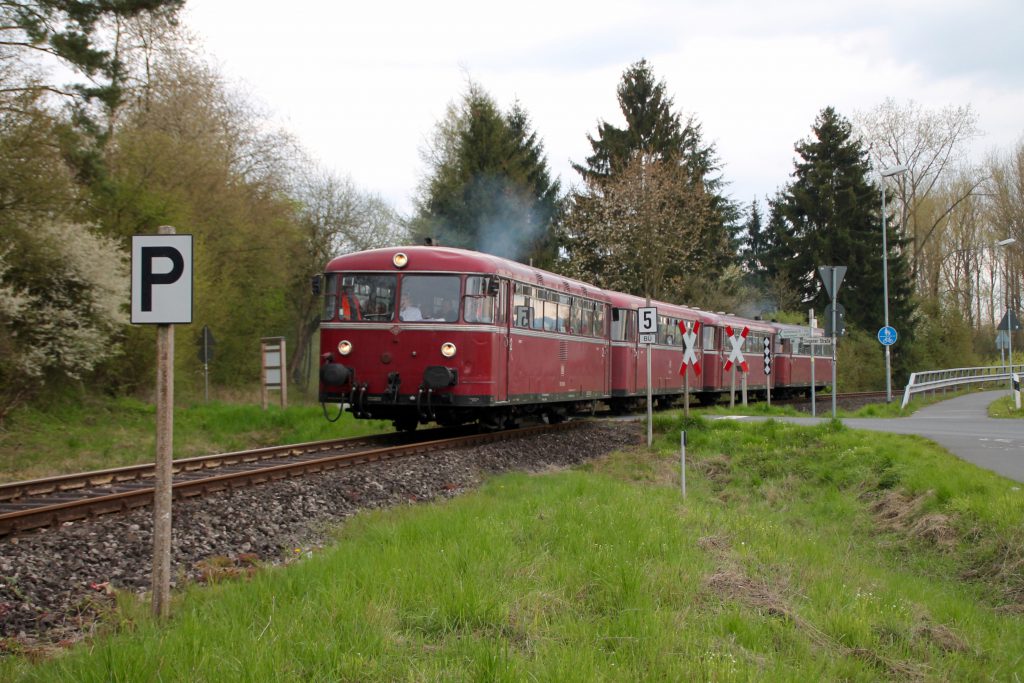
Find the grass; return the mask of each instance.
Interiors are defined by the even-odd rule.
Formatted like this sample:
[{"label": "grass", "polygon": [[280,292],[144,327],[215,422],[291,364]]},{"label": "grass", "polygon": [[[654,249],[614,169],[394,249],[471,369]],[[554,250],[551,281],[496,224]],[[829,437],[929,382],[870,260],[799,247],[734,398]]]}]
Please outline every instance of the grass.
[{"label": "grass", "polygon": [[989,417],[998,418],[1015,418],[1019,419],[1024,418],[1024,409],[1017,410],[1015,400],[1011,393],[996,400],[988,406],[988,413]]},{"label": "grass", "polygon": [[[69,395],[49,404],[46,409],[23,409],[10,416],[0,434],[0,481],[15,481],[65,473],[107,468],[154,461],[155,453],[155,406],[135,399]],[[176,407],[174,421],[174,457],[178,458],[295,442],[311,441],[391,430],[390,423],[355,420],[346,413],[336,424],[325,420],[319,405],[294,405],[284,410],[272,404],[265,412],[259,405],[214,402]]]},{"label": "grass", "polygon": [[[265,681],[477,680],[498,681],[709,680],[1015,680],[1024,675],[1024,495],[1017,484],[964,463],[919,438],[858,433],[833,422],[807,429],[773,421],[750,425],[665,414],[656,416],[657,448],[615,454],[579,469],[540,476],[513,474],[492,479],[481,490],[450,502],[364,513],[339,529],[336,545],[286,568],[267,568],[248,579],[188,590],[176,596],[173,620],[159,627],[135,599],[125,596],[113,632],[42,664],[16,657],[0,662],[0,679],[31,681]],[[678,492],[679,430],[688,431],[688,498]]]}]

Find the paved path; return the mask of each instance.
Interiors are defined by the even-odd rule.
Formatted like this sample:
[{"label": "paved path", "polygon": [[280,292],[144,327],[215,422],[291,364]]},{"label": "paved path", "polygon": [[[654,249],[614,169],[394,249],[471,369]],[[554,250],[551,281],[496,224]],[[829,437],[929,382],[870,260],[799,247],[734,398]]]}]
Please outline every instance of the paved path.
[{"label": "paved path", "polygon": [[[987,405],[1008,392],[990,391],[977,393],[940,402],[919,410],[912,416],[904,418],[842,418],[843,423],[852,428],[907,434],[916,434],[933,440],[960,458],[1019,482],[1024,482],[1024,419],[994,419],[987,416]],[[798,424],[815,425],[829,418],[796,418],[782,417],[777,419]],[[742,417],[743,421],[762,420],[766,418]]]}]

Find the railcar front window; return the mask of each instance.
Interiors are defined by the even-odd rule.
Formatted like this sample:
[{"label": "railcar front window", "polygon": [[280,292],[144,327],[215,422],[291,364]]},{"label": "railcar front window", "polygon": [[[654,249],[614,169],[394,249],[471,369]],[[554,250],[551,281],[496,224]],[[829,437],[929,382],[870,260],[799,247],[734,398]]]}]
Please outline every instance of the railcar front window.
[{"label": "railcar front window", "polygon": [[390,321],[394,317],[397,284],[396,275],[348,274],[341,276],[341,289],[336,306],[339,319],[343,321],[358,322],[369,322]]},{"label": "railcar front window", "polygon": [[323,306],[321,319],[324,321],[331,321],[335,319],[338,290],[338,274],[334,273],[328,273],[325,278],[323,290]]},{"label": "railcar front window", "polygon": [[421,321],[428,322],[457,322],[459,314],[460,279],[458,275],[404,275],[402,282],[402,304],[399,314],[399,320],[407,322]]},{"label": "railcar front window", "polygon": [[[494,322],[494,313],[496,297],[488,293],[489,278],[478,276],[467,276],[466,281],[466,286],[464,304],[464,320],[469,323],[482,323],[489,324]],[[516,297],[517,307],[521,305],[520,300],[521,295],[517,293]]]}]

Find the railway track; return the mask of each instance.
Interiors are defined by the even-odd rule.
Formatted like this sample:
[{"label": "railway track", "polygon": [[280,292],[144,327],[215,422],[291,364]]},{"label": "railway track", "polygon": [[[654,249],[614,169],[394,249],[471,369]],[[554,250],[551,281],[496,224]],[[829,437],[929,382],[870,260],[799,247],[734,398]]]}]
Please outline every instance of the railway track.
[{"label": "railway track", "polygon": [[[433,451],[532,436],[544,432],[573,428],[582,422],[570,421],[559,424],[536,426],[496,432],[467,434],[465,429],[437,429],[414,433],[390,434],[296,444],[175,460],[172,465],[173,477],[172,494],[176,500],[293,477]],[[155,469],[153,464],[139,465],[0,485],[0,538],[20,532],[106,514],[118,513],[153,504]]]}]

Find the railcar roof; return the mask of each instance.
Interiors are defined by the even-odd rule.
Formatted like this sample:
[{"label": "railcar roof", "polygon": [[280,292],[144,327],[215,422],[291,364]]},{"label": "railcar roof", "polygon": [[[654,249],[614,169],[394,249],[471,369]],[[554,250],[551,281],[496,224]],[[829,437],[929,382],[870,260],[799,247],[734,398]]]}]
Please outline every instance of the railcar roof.
[{"label": "railcar roof", "polygon": [[[484,253],[450,247],[410,245],[384,248],[352,253],[334,258],[327,265],[326,272],[349,271],[430,272],[447,272],[493,274],[519,281],[601,301],[608,301],[608,293],[596,286],[510,260]],[[392,264],[392,258],[397,253],[405,253],[409,263],[400,270]]]}]

